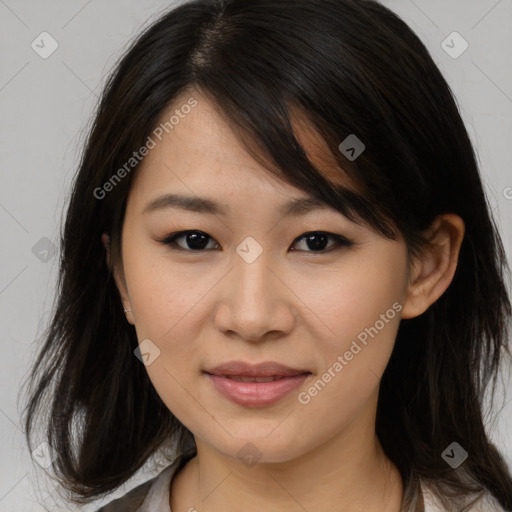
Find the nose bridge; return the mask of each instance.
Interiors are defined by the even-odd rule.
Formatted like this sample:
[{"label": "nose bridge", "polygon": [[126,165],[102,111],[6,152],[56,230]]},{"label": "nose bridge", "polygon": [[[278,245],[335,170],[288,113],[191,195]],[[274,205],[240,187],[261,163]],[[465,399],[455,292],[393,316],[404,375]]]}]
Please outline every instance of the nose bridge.
[{"label": "nose bridge", "polygon": [[229,278],[226,282],[228,287],[225,294],[222,309],[223,313],[217,316],[217,325],[220,330],[237,332],[240,337],[249,340],[259,340],[269,331],[286,331],[290,329],[293,316],[287,304],[286,294],[283,285],[277,277],[277,269],[273,268],[272,253],[263,250],[254,240],[245,240],[238,246],[233,259],[233,267]]},{"label": "nose bridge", "polygon": [[243,242],[237,249],[237,255],[234,259],[233,286],[233,293],[234,305],[241,308],[246,318],[256,317],[261,314],[268,315],[272,309],[272,305],[277,298],[275,294],[279,293],[275,288],[275,282],[276,278],[271,267],[272,263],[269,251],[258,250],[250,243]]}]

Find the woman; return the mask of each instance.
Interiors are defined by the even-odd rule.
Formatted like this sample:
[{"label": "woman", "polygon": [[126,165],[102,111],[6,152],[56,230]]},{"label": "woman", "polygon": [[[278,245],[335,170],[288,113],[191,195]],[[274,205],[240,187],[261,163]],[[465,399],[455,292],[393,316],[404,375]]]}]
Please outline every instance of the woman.
[{"label": "woman", "polygon": [[24,420],[29,442],[37,413],[49,399],[48,441],[55,452],[54,471],[78,504],[106,494],[128,480],[157,450],[170,447],[176,455],[163,472],[100,510],[107,511],[358,510],[388,512],[451,510],[512,510],[512,479],[498,450],[490,442],[483,424],[483,395],[508,351],[508,325],[512,312],[504,278],[507,261],[484,194],[474,152],[449,87],[419,39],[395,14],[376,2],[365,0],[194,0],[168,12],[141,35],[119,63],[105,89],[74,184],[64,229],[59,294],[53,320],[33,372],[34,386]]}]

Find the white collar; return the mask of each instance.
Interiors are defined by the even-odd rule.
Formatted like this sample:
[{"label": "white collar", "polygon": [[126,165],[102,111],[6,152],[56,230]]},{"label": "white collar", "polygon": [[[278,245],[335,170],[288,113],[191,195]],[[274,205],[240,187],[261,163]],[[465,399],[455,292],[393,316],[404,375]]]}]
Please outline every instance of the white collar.
[{"label": "white collar", "polygon": [[[192,452],[186,451],[175,459],[172,463],[159,474],[155,478],[143,502],[136,512],[172,512],[170,506],[170,487],[171,481],[178,468],[185,464],[184,456],[187,460],[191,457],[185,457]],[[490,495],[491,494],[487,493],[476,503],[466,512],[505,512]],[[447,512],[437,502],[434,495],[422,481],[420,484],[425,507],[424,512]]]}]

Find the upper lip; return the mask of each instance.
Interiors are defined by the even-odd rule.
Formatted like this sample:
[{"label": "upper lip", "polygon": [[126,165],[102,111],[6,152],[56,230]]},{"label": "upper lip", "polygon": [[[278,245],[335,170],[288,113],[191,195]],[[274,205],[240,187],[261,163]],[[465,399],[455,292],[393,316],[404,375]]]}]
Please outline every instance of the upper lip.
[{"label": "upper lip", "polygon": [[310,373],[308,370],[291,368],[276,362],[270,362],[250,363],[242,361],[229,361],[216,366],[212,369],[206,370],[206,373],[217,375],[227,375],[253,377],[290,376],[306,373]]}]

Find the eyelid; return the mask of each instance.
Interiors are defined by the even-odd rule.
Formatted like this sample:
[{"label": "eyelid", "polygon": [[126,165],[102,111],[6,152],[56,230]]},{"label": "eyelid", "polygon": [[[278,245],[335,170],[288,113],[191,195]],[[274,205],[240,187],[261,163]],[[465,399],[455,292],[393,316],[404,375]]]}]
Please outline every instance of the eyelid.
[{"label": "eyelid", "polygon": [[319,234],[325,235],[329,238],[333,239],[336,243],[333,247],[319,251],[296,251],[301,252],[316,254],[326,254],[330,252],[334,251],[343,247],[351,247],[356,244],[344,236],[339,234],[327,231],[321,230],[313,230],[304,233],[300,235],[294,240],[292,245],[305,238],[310,235]]},{"label": "eyelid", "polygon": [[[313,251],[299,250],[293,252],[299,252],[315,254],[326,254],[341,248],[344,247],[351,247],[355,245],[355,243],[342,235],[322,230],[312,230],[305,232],[294,239],[292,245],[295,245],[299,241],[311,235],[318,234],[323,234],[337,242],[333,247],[319,251]],[[186,249],[177,245],[174,240],[191,233],[198,233],[206,235],[210,239],[215,241],[219,245],[217,241],[214,238],[204,231],[191,229],[193,230],[185,230],[174,232],[157,241],[164,245],[171,246],[172,249],[178,251],[197,254],[213,250],[211,249],[202,249],[198,250]]]}]

